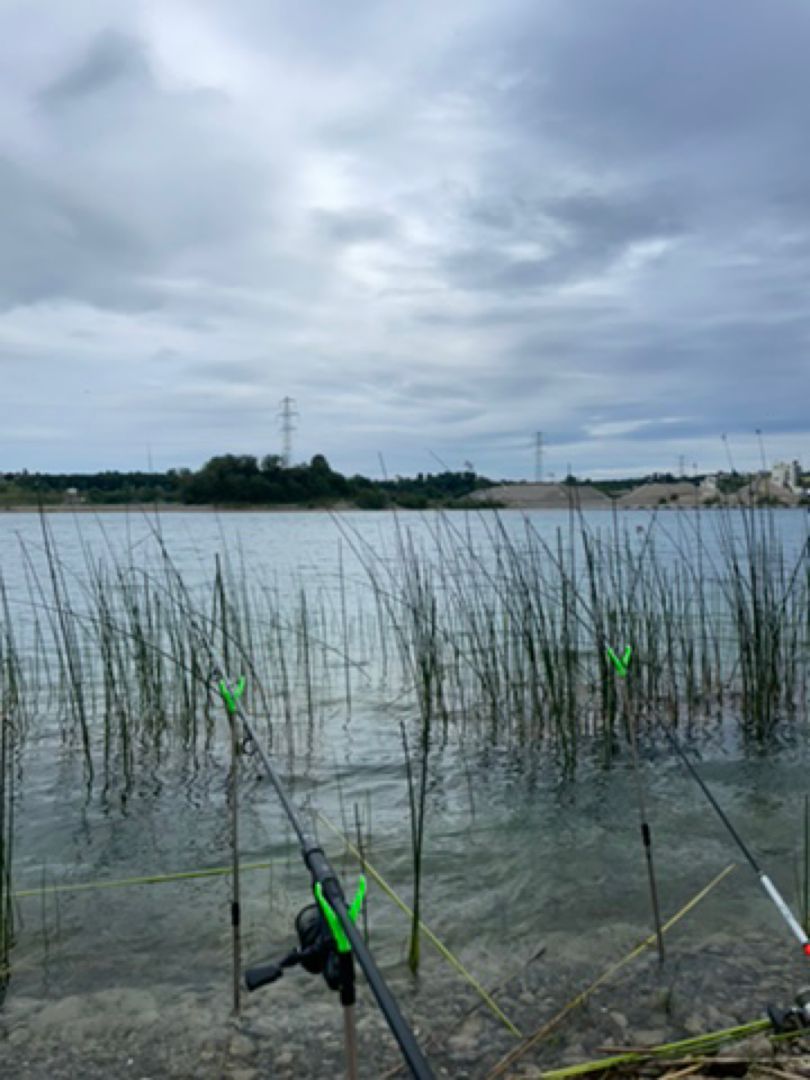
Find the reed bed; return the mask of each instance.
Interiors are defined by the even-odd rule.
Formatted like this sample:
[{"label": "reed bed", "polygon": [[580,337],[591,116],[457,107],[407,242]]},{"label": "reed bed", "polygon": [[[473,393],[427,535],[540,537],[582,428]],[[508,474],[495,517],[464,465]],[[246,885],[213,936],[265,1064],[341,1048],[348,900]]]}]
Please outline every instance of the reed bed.
[{"label": "reed bed", "polygon": [[[711,514],[712,536],[699,515],[678,515],[672,528],[652,518],[641,534],[621,527],[618,514],[596,530],[572,507],[567,527],[542,536],[527,517],[519,529],[495,514],[472,519],[449,514],[396,524],[393,552],[370,545],[345,523],[332,583],[255,581],[241,553],[226,550],[216,564],[180,574],[158,532],[151,552],[110,549],[101,556],[84,547],[82,566],[67,569],[43,518],[41,547],[22,550],[27,601],[0,591],[0,665],[5,711],[59,728],[63,742],[81,753],[89,785],[99,772],[106,784],[129,783],[139,760],[160,761],[168,749],[180,748],[195,759],[211,750],[219,711],[212,689],[210,640],[234,672],[249,675],[256,712],[278,721],[273,730],[294,757],[326,711],[342,711],[347,719],[358,702],[377,706],[395,698],[411,708],[402,743],[421,771],[435,739],[484,740],[497,745],[543,747],[570,773],[583,747],[598,748],[606,763],[622,748],[623,710],[630,711],[639,734],[652,737],[662,723],[693,729],[704,721],[733,716],[744,738],[766,742],[806,709],[810,652],[810,538],[789,554],[769,511],[745,509]],[[635,651],[621,704],[606,648],[629,645]]]},{"label": "reed bed", "polygon": [[2,576],[0,576],[0,610],[3,614],[3,626],[0,635],[0,1002],[2,1002],[9,977],[9,961],[14,932],[11,872],[13,852],[16,758],[22,735],[22,698],[24,690],[18,657],[8,612],[8,597]]},{"label": "reed bed", "polygon": [[[410,814],[415,913],[408,959],[415,970],[419,960],[418,924],[432,754],[439,743],[488,744],[548,754],[571,776],[582,754],[597,751],[606,765],[626,749],[627,730],[652,740],[665,724],[694,733],[719,720],[734,722],[742,738],[764,744],[794,726],[806,708],[810,659],[810,536],[789,552],[771,511],[750,509],[669,515],[630,530],[615,512],[595,528],[572,502],[566,526],[542,535],[530,520],[487,514],[395,518],[391,549],[367,541],[347,519],[334,519],[343,536],[330,580],[288,582],[258,578],[238,546],[226,543],[217,561],[178,569],[156,522],[150,545],[82,545],[79,565],[62,558],[43,515],[40,544],[22,547],[23,581],[17,581],[13,601],[0,579],[0,960],[11,942],[10,866],[15,766],[27,729],[37,723],[81,755],[88,789],[100,783],[106,796],[128,792],[140,767],[156,768],[177,754],[199,771],[214,748],[221,711],[212,680],[212,643],[234,676],[248,675],[250,705],[277,755],[286,755],[291,767],[313,753],[324,716],[342,713],[347,723],[362,707],[390,717],[402,746]],[[621,698],[606,649],[633,646],[633,659]]]},{"label": "reed bed", "polygon": [[[573,507],[567,529],[558,528],[553,539],[540,535],[528,518],[519,533],[496,515],[485,519],[483,532],[459,528],[453,515],[438,516],[426,534],[398,533],[396,559],[385,558],[346,530],[388,625],[387,639],[398,644],[400,675],[411,686],[415,716],[439,725],[444,737],[451,721],[458,732],[498,743],[546,747],[569,773],[575,768],[581,746],[598,746],[608,762],[621,746],[621,707],[629,710],[639,731],[652,737],[663,723],[692,730],[699,722],[734,717],[744,738],[766,741],[806,709],[810,655],[810,543],[807,536],[797,553],[788,554],[769,511],[747,509],[711,515],[711,537],[699,515],[679,515],[672,530],[653,517],[640,534],[622,528],[616,513],[606,528],[593,530]],[[607,647],[622,648],[629,643],[634,651],[624,707],[620,705]]]}]

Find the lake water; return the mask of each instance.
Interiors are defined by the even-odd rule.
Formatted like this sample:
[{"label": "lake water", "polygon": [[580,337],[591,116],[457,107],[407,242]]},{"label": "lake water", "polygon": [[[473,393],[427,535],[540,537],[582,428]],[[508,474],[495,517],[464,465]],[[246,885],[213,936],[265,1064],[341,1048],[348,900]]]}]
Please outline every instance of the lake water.
[{"label": "lake water", "polygon": [[[0,1016],[0,1055],[12,1076],[320,1076],[341,1066],[342,1030],[339,1003],[320,980],[294,968],[281,981],[247,998],[241,1022],[230,1020],[230,881],[227,876],[20,897],[10,985]],[[490,740],[450,738],[431,753],[422,919],[487,988],[504,983],[497,1000],[522,1031],[531,1032],[651,931],[651,919],[631,764],[622,756],[607,770],[586,751],[571,782],[547,756]],[[190,585],[210,579],[216,553],[245,568],[250,588],[271,590],[278,605],[298,605],[302,586],[322,614],[319,636],[348,634],[353,643],[350,712],[342,695],[345,665],[336,651],[331,678],[308,709],[301,685],[292,687],[293,746],[274,734],[281,772],[350,888],[359,870],[322,818],[354,830],[354,806],[371,830],[367,858],[404,900],[411,902],[410,828],[400,720],[412,721],[413,708],[398,679],[386,686],[378,648],[364,621],[374,605],[352,545],[365,544],[390,565],[395,558],[397,526],[429,545],[437,519],[427,515],[346,514],[169,514],[159,527],[173,561]],[[43,707],[22,751],[15,809],[15,888],[112,882],[229,864],[228,745],[224,715],[208,752],[193,770],[178,746],[158,764],[138,769],[125,799],[86,785],[81,758]],[[650,950],[594,995],[589,1009],[574,1013],[526,1062],[555,1063],[580,1059],[605,1043],[632,1043],[759,1017],[768,997],[787,1002],[810,974],[801,953],[747,866],[739,865],[669,932],[663,970]],[[767,755],[741,745],[731,717],[692,747],[704,778],[795,911],[800,897],[803,801],[809,790],[807,725],[794,726]],[[516,1041],[484,1005],[470,1015],[477,994],[423,938],[419,977],[406,969],[408,920],[372,881],[367,904],[371,948],[436,1067],[454,1076],[482,1076]],[[671,916],[740,855],[692,781],[664,745],[644,745],[642,767],[663,913]],[[294,944],[293,917],[309,900],[308,879],[275,795],[249,760],[241,778],[241,857],[246,863],[269,861],[272,868],[245,872],[242,879],[245,962],[282,954]],[[138,515],[54,515],[47,519],[78,609],[89,558],[148,550],[153,526]],[[33,514],[0,514],[0,565],[21,639],[47,608],[30,589],[22,550],[43,577],[41,525]],[[399,1059],[368,992],[360,990],[361,1076],[379,1076]],[[551,543],[568,514],[504,512],[499,518],[517,542],[527,521]],[[675,551],[692,526],[687,512],[662,514],[656,527],[662,551]],[[773,516],[787,552],[795,556],[806,537],[806,515],[776,511]],[[453,514],[454,529],[485,547],[492,516]],[[650,515],[624,512],[618,521],[639,544]],[[587,521],[609,533],[612,518],[596,512]],[[320,669],[331,664],[320,643]]]}]

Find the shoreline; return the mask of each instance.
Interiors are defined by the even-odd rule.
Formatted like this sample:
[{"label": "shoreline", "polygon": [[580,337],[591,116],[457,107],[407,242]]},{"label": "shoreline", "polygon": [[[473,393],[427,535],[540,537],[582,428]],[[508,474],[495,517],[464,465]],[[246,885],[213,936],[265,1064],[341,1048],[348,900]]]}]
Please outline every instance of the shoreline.
[{"label": "shoreline", "polygon": [[4,513],[55,513],[59,514],[70,513],[86,514],[103,513],[201,513],[244,513],[248,512],[277,513],[302,513],[343,512],[347,510],[359,510],[359,508],[346,504],[317,507],[310,507],[293,504],[230,506],[219,506],[214,504],[145,503],[109,504],[56,504],[40,506],[22,505],[4,506],[0,507],[0,516]]},{"label": "shoreline", "polygon": [[[518,500],[496,506],[436,506],[415,510],[411,508],[394,506],[377,509],[367,509],[345,502],[315,507],[292,504],[254,504],[242,506],[207,504],[202,505],[173,503],[52,504],[43,506],[27,505],[14,505],[0,506],[0,518],[4,514],[122,514],[131,513],[140,515],[152,513],[165,514],[239,514],[252,513],[285,514],[297,513],[304,514],[356,512],[369,514],[404,513],[422,513],[456,511],[479,513],[483,511],[547,511],[558,512],[570,509],[572,504],[567,501],[546,500],[540,501]],[[572,507],[586,511],[636,511],[659,512],[700,510],[709,512],[733,509],[742,509],[810,511],[810,505],[803,504],[757,505],[722,503],[669,503],[665,504],[637,502],[621,505],[609,500],[603,503],[577,503],[575,499]]]}]

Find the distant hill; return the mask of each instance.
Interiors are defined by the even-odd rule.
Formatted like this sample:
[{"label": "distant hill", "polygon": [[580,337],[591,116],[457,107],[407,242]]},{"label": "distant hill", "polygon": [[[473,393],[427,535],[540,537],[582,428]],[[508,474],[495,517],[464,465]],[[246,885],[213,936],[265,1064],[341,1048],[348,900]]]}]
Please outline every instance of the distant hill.
[{"label": "distant hill", "polygon": [[618,508],[653,508],[668,503],[683,505],[698,505],[700,501],[700,492],[697,486],[686,481],[680,481],[672,483],[654,482],[644,483],[620,496],[616,501]]},{"label": "distant hill", "polygon": [[484,491],[472,493],[469,497],[469,501],[494,501],[507,508],[522,509],[567,509],[571,503],[588,509],[609,508],[613,502],[610,498],[590,485],[568,485],[557,483],[521,483],[493,486]]}]

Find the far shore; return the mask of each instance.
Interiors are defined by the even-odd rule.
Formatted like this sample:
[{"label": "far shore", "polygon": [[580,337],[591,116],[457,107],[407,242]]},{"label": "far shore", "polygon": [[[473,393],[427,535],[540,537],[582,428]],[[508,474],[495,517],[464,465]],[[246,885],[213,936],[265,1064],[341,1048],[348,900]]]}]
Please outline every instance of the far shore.
[{"label": "far shore", "polygon": [[327,511],[342,511],[360,509],[348,503],[316,507],[311,507],[295,504],[227,506],[168,503],[120,503],[110,504],[64,503],[39,506],[29,505],[12,505],[0,507],[0,512],[19,513],[68,513],[92,514],[101,513],[229,513],[261,512],[274,513],[315,513]]},{"label": "far shore", "polygon": [[[394,505],[377,508],[359,506],[345,498],[313,505],[304,503],[276,504],[190,504],[175,502],[121,503],[88,503],[74,498],[58,503],[42,504],[41,511],[51,514],[186,514],[237,513],[304,514],[358,512],[378,514],[397,510],[410,512],[475,510],[534,511],[596,510],[643,511],[719,509],[753,505],[759,507],[769,505],[784,509],[807,509],[810,505],[800,494],[769,481],[763,487],[753,482],[733,494],[721,494],[718,490],[700,488],[684,480],[675,482],[646,482],[610,495],[589,482],[572,487],[565,484],[547,482],[500,484],[473,492],[463,500],[420,508]],[[39,513],[40,507],[30,504],[0,505],[0,513]]]}]

